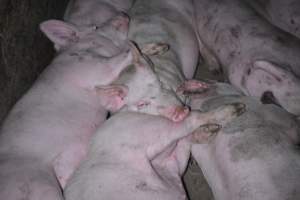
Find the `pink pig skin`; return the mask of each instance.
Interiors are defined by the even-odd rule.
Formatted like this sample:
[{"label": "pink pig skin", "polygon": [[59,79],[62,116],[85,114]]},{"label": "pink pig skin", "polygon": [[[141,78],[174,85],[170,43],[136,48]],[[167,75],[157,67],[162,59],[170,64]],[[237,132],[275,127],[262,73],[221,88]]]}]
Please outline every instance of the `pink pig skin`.
[{"label": "pink pig skin", "polygon": [[162,55],[151,57],[154,63],[161,80],[170,88],[175,89],[180,85],[185,78],[192,78],[196,68],[199,57],[199,51],[197,41],[197,39],[194,28],[194,18],[193,5],[191,0],[174,0],[170,1],[152,0],[151,1],[145,0],[140,0],[135,2],[129,13],[131,20],[129,33],[129,37],[137,43],[141,47],[150,43],[165,43],[169,45],[169,51]]},{"label": "pink pig skin", "polygon": [[217,60],[221,66],[228,80],[235,86],[243,91],[247,95],[263,100],[267,97],[273,102],[280,105],[289,112],[296,115],[300,115],[300,55],[300,40],[281,30],[275,27],[264,19],[243,1],[235,0],[194,0],[196,16],[196,22],[201,43],[206,47],[207,51],[202,51],[202,55],[205,60]]},{"label": "pink pig skin", "polygon": [[267,0],[243,0],[248,3],[251,5],[251,6],[271,23],[276,26],[290,33],[299,38],[300,38],[300,2],[297,0],[284,0],[286,1],[271,0],[265,1]]},{"label": "pink pig skin", "polygon": [[[123,111],[114,115],[101,126],[91,140],[91,144],[87,157],[80,165],[68,183],[64,192],[66,200],[86,200],[107,199],[114,200],[118,199],[133,200],[137,199],[142,200],[177,200],[186,199],[186,197],[180,176],[184,172],[189,155],[189,134],[203,134],[196,131],[199,126],[209,123],[218,123],[222,124],[229,121],[236,116],[239,105],[235,104],[224,106],[207,113],[193,112],[182,121],[175,123],[163,117],[146,114],[130,111]],[[176,150],[181,150],[180,154]]]},{"label": "pink pig skin", "polygon": [[223,83],[215,83],[204,93],[198,95],[198,97],[191,97],[191,108],[198,110],[208,111],[217,107],[234,102],[244,103],[247,111],[221,128],[217,135],[210,143],[204,144],[193,144],[191,151],[193,156],[201,168],[216,200],[250,200],[254,199],[273,200],[293,200],[300,199],[300,153],[298,147],[294,145],[300,143],[300,131],[299,122],[290,114],[284,110],[273,105],[265,105],[250,97],[244,96],[236,89],[231,85]]},{"label": "pink pig skin", "polygon": [[88,143],[90,138],[96,129],[106,119],[107,110],[102,104],[107,97],[112,101],[107,103],[119,106],[118,101],[123,94],[114,92],[117,88],[111,88],[110,96],[100,96],[97,92],[97,87],[112,83],[118,76],[122,70],[132,63],[132,53],[127,41],[123,39],[128,32],[113,33],[118,30],[117,22],[124,21],[128,23],[128,18],[121,15],[114,18],[103,26],[96,29],[92,26],[87,26],[78,28],[70,24],[55,20],[50,20],[41,24],[41,29],[55,44],[59,52],[57,56],[41,75],[32,87],[17,103],[9,114],[1,129],[0,142],[0,198],[8,200],[22,199],[39,200],[63,200],[61,189],[79,163],[85,156]]},{"label": "pink pig skin", "polygon": [[68,5],[64,16],[64,20],[80,26],[85,25],[94,25],[99,26],[106,22],[117,15],[121,11],[125,13],[131,8],[135,0],[70,0]]}]

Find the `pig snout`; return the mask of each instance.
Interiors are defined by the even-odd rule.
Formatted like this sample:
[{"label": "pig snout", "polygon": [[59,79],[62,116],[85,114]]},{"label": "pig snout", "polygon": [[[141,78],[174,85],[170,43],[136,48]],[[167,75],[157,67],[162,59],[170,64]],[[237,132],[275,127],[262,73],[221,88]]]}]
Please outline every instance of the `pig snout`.
[{"label": "pig snout", "polygon": [[190,111],[188,107],[184,106],[169,106],[171,107],[163,108],[159,108],[159,111],[161,115],[175,122],[179,122],[185,119],[188,115]]}]

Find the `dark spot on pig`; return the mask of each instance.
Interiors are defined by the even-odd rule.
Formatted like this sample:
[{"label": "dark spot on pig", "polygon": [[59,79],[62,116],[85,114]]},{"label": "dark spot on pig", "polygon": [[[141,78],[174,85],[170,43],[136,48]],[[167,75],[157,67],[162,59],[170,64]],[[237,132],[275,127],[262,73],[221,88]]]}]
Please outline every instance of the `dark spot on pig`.
[{"label": "dark spot on pig", "polygon": [[148,186],[147,183],[142,181],[143,182],[138,183],[136,186],[136,188],[139,190],[143,190],[141,191],[146,190],[147,190]]},{"label": "dark spot on pig", "polygon": [[251,71],[251,68],[249,68],[246,72],[247,75],[250,75]]},{"label": "dark spot on pig", "polygon": [[150,97],[150,99],[155,100],[157,98],[155,97]]},{"label": "dark spot on pig", "polygon": [[76,52],[72,52],[68,55],[72,57],[74,56],[78,56],[80,55]]},{"label": "dark spot on pig", "polygon": [[285,42],[285,41],[282,37],[278,36],[275,38],[276,41],[282,44],[286,43]]},{"label": "dark spot on pig", "polygon": [[230,28],[230,31],[234,38],[239,38],[240,32],[240,27],[239,26],[235,26],[235,27]]},{"label": "dark spot on pig", "polygon": [[273,92],[269,91],[265,91],[261,97],[260,100],[263,104],[272,104],[280,106],[278,102],[273,94]]},{"label": "dark spot on pig", "polygon": [[19,188],[19,190],[22,195],[22,196],[21,200],[29,200],[30,198],[29,199],[30,195],[31,191],[30,192],[29,184],[27,183],[23,183]]},{"label": "dark spot on pig", "polygon": [[245,89],[246,87],[246,76],[244,74],[241,79],[241,84]]},{"label": "dark spot on pig", "polygon": [[254,127],[249,127],[245,129],[241,132],[239,136],[233,137],[230,139],[229,144],[231,159],[234,163],[241,160],[250,160],[254,158],[267,159],[270,153],[276,153],[276,151],[281,151],[281,146],[280,144],[283,138],[281,138],[278,132],[279,128],[275,125],[273,126],[270,124],[259,124]]},{"label": "dark spot on pig", "polygon": [[294,19],[292,19],[291,18],[290,23],[294,25],[295,23]]},{"label": "dark spot on pig", "polygon": [[235,51],[231,51],[233,52],[230,52],[229,56],[230,58],[234,58],[235,56]]}]

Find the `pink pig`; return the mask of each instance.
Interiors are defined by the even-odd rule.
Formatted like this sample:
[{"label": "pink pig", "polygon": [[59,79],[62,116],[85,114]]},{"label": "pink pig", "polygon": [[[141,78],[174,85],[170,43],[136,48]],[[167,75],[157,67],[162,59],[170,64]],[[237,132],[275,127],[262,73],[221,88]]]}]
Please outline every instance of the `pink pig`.
[{"label": "pink pig", "polygon": [[[0,197],[7,200],[23,199],[38,200],[43,199],[47,200],[62,199],[61,187],[65,186],[67,180],[79,163],[85,157],[87,145],[91,136],[99,125],[106,119],[108,107],[115,111],[123,106],[122,101],[127,91],[118,87],[113,87],[104,94],[98,92],[98,87],[112,83],[119,75],[123,69],[132,63],[132,52],[126,39],[129,19],[123,15],[118,15],[100,27],[88,26],[77,27],[59,20],[50,20],[41,24],[41,30],[54,42],[59,54],[40,76],[32,87],[17,103],[9,114],[2,127],[0,138]],[[120,24],[123,28],[126,23],[127,29],[120,29]]]}]

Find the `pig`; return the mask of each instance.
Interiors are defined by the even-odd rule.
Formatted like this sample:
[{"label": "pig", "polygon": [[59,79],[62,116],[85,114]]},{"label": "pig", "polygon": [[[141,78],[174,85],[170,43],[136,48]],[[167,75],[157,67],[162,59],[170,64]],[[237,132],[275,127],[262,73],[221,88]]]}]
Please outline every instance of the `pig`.
[{"label": "pig", "polygon": [[263,104],[259,101],[251,97],[245,96],[233,86],[226,83],[217,82],[211,84],[210,88],[197,94],[197,91],[189,89],[185,91],[187,95],[190,93],[191,100],[190,105],[192,110],[199,110],[206,112],[225,104],[229,104],[233,102],[242,103],[246,105],[246,112],[223,126],[210,143],[200,144],[194,143],[191,148],[192,155],[200,166],[216,200],[231,200],[235,199],[244,200],[256,199],[271,200],[293,200],[300,199],[300,154],[298,146],[300,137],[300,130],[299,123],[295,117],[280,107],[270,104]]},{"label": "pig", "polygon": [[64,20],[79,26],[91,25],[100,26],[107,21],[114,17],[120,13],[120,11],[126,13],[132,6],[135,0],[78,0],[70,0],[64,15]]},{"label": "pig", "polygon": [[[128,32],[123,29],[119,29],[118,25],[130,21],[121,14],[97,29],[92,26],[77,27],[71,24],[56,20],[48,20],[40,25],[41,29],[56,46],[59,51],[56,57],[39,77],[32,87],[15,105],[1,127],[0,142],[0,195],[2,199],[11,200],[20,199],[41,200],[63,200],[61,189],[65,186],[68,179],[81,160],[85,157],[88,143],[97,126],[101,124],[106,120],[108,107],[114,110],[122,108],[122,100],[126,94],[126,89],[122,87],[112,87],[104,93],[100,88],[99,92],[97,87],[102,87],[111,83],[118,77],[122,70],[132,63],[133,55],[128,41],[123,39]],[[116,30],[120,31],[114,34]]]},{"label": "pig", "polygon": [[[300,115],[300,77],[300,41],[270,24],[242,1],[234,0],[225,0],[221,1],[215,0],[194,0],[196,15],[196,19],[198,34],[202,45],[208,49],[203,56],[204,60],[217,60],[225,74],[226,78],[236,87],[243,91],[247,95],[252,96],[265,102],[270,102],[280,105],[289,112],[296,115]],[[215,65],[214,71],[219,65]]]},{"label": "pig", "polygon": [[[80,165],[68,183],[64,191],[65,200],[85,200],[108,199],[113,200],[117,199],[132,200],[136,199],[151,200],[175,200],[186,199],[186,195],[181,181],[180,176],[184,171],[189,155],[189,149],[187,148],[178,155],[176,151],[177,147],[186,144],[177,141],[188,136],[190,141],[204,142],[213,135],[212,131],[216,129],[212,124],[225,122],[235,117],[241,108],[239,104],[233,104],[220,107],[211,112],[205,113],[196,112],[192,113],[182,121],[177,123],[162,117],[130,110],[122,110],[111,117],[97,130],[91,141],[90,148],[86,159]],[[211,125],[203,126],[208,123]]]},{"label": "pig", "polygon": [[145,0],[140,0],[135,2],[135,3],[128,13],[131,19],[129,33],[128,37],[133,40],[142,48],[153,43],[161,43],[168,44],[169,49],[166,53],[154,56],[150,56],[153,62],[162,82],[165,82],[169,89],[176,90],[183,80],[192,78],[196,68],[199,57],[199,51],[197,41],[197,36],[195,32],[193,4],[191,0],[182,1],[178,0],[167,1],[153,0],[149,1]]},{"label": "pig", "polygon": [[284,30],[285,31],[290,33],[299,38],[300,38],[300,2],[297,0],[287,0],[283,1],[269,0],[268,1],[264,0],[245,0],[249,5],[253,7],[256,11],[264,17],[270,22],[274,25]]},{"label": "pig", "polygon": [[[149,49],[145,50],[141,50],[133,43],[132,43],[134,51],[133,52],[134,59],[133,60],[133,64],[129,66],[124,70],[122,71],[117,80],[113,82],[112,87],[118,86],[120,87],[127,88],[127,92],[123,99],[122,105],[124,105],[123,110],[127,110],[155,115],[160,115],[165,117],[175,122],[181,121],[189,114],[189,109],[183,105],[181,101],[174,92],[167,89],[163,82],[161,82],[158,75],[155,71],[154,65],[148,57],[142,53],[143,51],[149,53]],[[152,44],[151,54],[156,54],[161,52],[159,51],[164,51],[164,44],[155,44],[157,45]],[[106,86],[97,89],[103,89],[104,93],[106,88],[110,88],[111,86]]]}]

